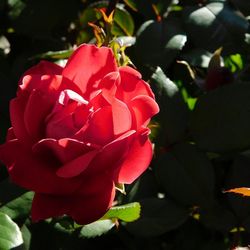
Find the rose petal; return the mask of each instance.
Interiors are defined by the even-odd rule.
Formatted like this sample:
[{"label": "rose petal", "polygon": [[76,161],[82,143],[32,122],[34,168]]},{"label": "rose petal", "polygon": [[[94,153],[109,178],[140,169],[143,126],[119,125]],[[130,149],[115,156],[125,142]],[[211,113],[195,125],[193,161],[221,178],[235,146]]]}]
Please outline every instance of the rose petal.
[{"label": "rose petal", "polygon": [[76,176],[80,174],[87,169],[89,165],[99,151],[100,150],[92,150],[94,151],[90,151],[71,161],[65,164],[65,165],[58,169],[56,174],[60,177],[67,178],[71,178]]},{"label": "rose petal", "polygon": [[152,98],[148,96],[141,96],[141,95],[134,98],[129,102],[129,106],[132,108],[134,115],[134,120],[135,120],[137,125],[136,126],[138,130],[141,126],[146,127],[151,117],[152,117],[159,112],[159,107],[153,98]]},{"label": "rose petal", "polygon": [[83,141],[99,145],[104,145],[110,142],[114,139],[113,125],[112,118],[112,107],[110,106],[106,106],[104,107],[99,109],[95,112],[94,112],[89,120],[88,126],[84,132],[83,137]]},{"label": "rose petal", "polygon": [[25,144],[30,144],[31,142],[30,138],[25,126],[23,116],[25,109],[26,104],[28,99],[27,96],[22,96],[12,99],[10,102],[10,118],[14,133],[17,138]]},{"label": "rose petal", "polygon": [[121,76],[121,82],[117,90],[116,96],[121,100],[127,103],[128,102],[135,97],[139,95],[146,95],[152,97],[154,100],[154,95],[150,87],[146,82],[141,79],[141,76],[139,72],[127,66],[124,66],[119,68],[120,78]]},{"label": "rose petal", "polygon": [[62,73],[62,75],[66,77],[76,83],[87,98],[88,98],[91,93],[96,89],[96,84],[98,85],[99,81],[106,75],[111,72],[117,71],[116,63],[113,55],[112,50],[106,47],[97,48],[96,46],[83,44],[84,45],[79,46],[69,59]]},{"label": "rose petal", "polygon": [[16,184],[21,186],[26,189],[41,193],[52,193],[60,195],[62,194],[64,195],[71,194],[77,190],[82,183],[81,178],[73,178],[67,179],[58,177],[55,172],[56,172],[59,163],[56,159],[52,154],[47,154],[46,157],[39,157],[35,155],[30,151],[23,147],[23,144],[20,144],[18,140],[14,140],[6,143],[0,147],[0,157],[3,162],[7,165],[11,179]]},{"label": "rose petal", "polygon": [[26,129],[30,136],[31,137],[35,140],[37,140],[43,136],[44,136],[44,123],[45,119],[52,107],[51,103],[48,100],[45,96],[41,94],[41,92],[37,90],[33,90],[30,95],[25,108],[24,115],[24,121]]},{"label": "rose petal", "polygon": [[61,163],[65,163],[74,159],[96,148],[89,144],[86,144],[77,140],[72,139],[68,138],[64,138],[59,140],[48,138],[49,139],[44,139],[35,144],[32,149],[34,153],[38,154],[42,156],[48,154],[52,152],[55,156]]},{"label": "rose petal", "polygon": [[126,157],[123,162],[120,166],[117,183],[124,183],[129,184],[131,183],[143,173],[148,167],[152,158],[152,146],[150,140],[149,140],[147,135],[143,134],[144,135],[138,135],[138,136],[130,147]]},{"label": "rose petal", "polygon": [[42,60],[36,65],[27,70],[23,75],[25,75],[23,76],[33,74],[44,75],[60,75],[62,72],[63,68],[60,66],[54,63],[48,61]]},{"label": "rose petal", "polygon": [[126,104],[120,101],[116,98],[114,98],[111,105],[112,107],[112,113],[113,123],[114,135],[118,135],[127,131],[131,129],[132,121],[131,113]]},{"label": "rose petal", "polygon": [[16,139],[16,137],[14,133],[13,127],[12,127],[8,129],[6,137],[6,141],[10,141],[11,140]]},{"label": "rose petal", "polygon": [[103,216],[110,207],[114,199],[115,194],[115,190],[113,182],[109,179],[104,176],[94,176],[95,179],[92,179],[88,182],[84,182],[80,190],[83,190],[83,194],[77,194],[69,196],[56,196],[52,195],[36,194],[33,201],[32,208],[32,220],[36,221],[53,217],[57,217],[66,214],[72,217],[77,223],[82,225],[87,224],[96,220]]},{"label": "rose petal", "polygon": [[75,92],[79,94],[81,94],[81,92],[77,85],[76,85],[70,80],[60,75],[41,75],[36,74],[32,75],[25,75],[22,79],[22,83],[19,87],[19,89],[17,95],[21,95],[24,91],[29,92],[30,92],[34,89],[40,90],[43,93],[47,95],[48,100],[55,100],[59,97],[60,92],[66,89],[70,89]]},{"label": "rose petal", "polygon": [[103,172],[103,171],[108,172],[113,176],[116,171],[116,170],[120,163],[126,155],[129,149],[129,147],[137,131],[131,130],[120,136],[115,140],[105,146],[95,158],[94,158],[89,167],[86,171],[86,173],[91,173],[93,174]]}]

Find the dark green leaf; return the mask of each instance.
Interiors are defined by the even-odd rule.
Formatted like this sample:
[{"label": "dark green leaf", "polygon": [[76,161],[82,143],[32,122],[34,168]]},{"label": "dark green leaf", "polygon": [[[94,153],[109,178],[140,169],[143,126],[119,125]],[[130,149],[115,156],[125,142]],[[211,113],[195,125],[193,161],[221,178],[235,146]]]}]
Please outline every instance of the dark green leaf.
[{"label": "dark green leaf", "polygon": [[137,220],[140,216],[141,207],[139,203],[137,202],[127,204],[113,207],[103,216],[103,219],[119,219],[125,222],[131,222]]},{"label": "dark green leaf", "polygon": [[167,194],[171,195],[172,198],[185,205],[200,205],[205,207],[209,206],[213,199],[214,185],[214,173],[213,168],[206,156],[203,153],[199,152],[195,146],[185,143],[186,144],[178,144],[172,148],[166,153],[159,157],[159,161],[156,162],[155,170],[159,179],[160,183],[164,189]]},{"label": "dark green leaf", "polygon": [[142,237],[151,237],[158,236],[164,233],[174,229],[178,227],[185,222],[188,217],[188,211],[184,208],[179,206],[172,201],[168,199],[149,198],[140,201],[141,206],[142,208],[141,217],[137,220],[131,223],[128,223],[126,226],[129,232]]},{"label": "dark green leaf", "polygon": [[26,192],[26,193],[8,203],[1,207],[0,208],[0,212],[8,214],[12,219],[23,218],[27,217],[29,215],[31,207],[31,205],[34,194],[33,192]]},{"label": "dark green leaf", "polygon": [[186,42],[187,38],[182,28],[181,20],[175,17],[169,17],[159,22],[151,20],[144,23],[139,29],[137,33],[136,50],[136,54],[139,60],[145,65],[159,66],[164,69],[170,65],[176,58],[184,46]]},{"label": "dark green leaf", "polygon": [[231,0],[231,1],[245,16],[249,16],[250,14],[250,2],[245,0]]},{"label": "dark green leaf", "polygon": [[204,95],[199,97],[192,115],[190,130],[196,143],[197,143],[199,147],[207,151],[214,152],[221,152],[240,151],[250,146],[250,101],[250,84],[236,83],[222,87],[221,87]]},{"label": "dark green leaf", "polygon": [[23,236],[23,241],[24,241],[22,246],[22,250],[28,250],[30,249],[31,239],[31,233],[25,224],[21,227],[22,238]]},{"label": "dark green leaf", "polygon": [[174,143],[180,140],[184,135],[187,127],[188,119],[189,115],[187,106],[182,98],[177,86],[168,78],[165,75],[162,70],[158,67],[150,79],[150,83],[153,90],[156,96],[156,100],[160,107],[160,112],[155,118],[159,123],[160,127],[159,136],[159,141],[158,143],[162,146],[166,146]]},{"label": "dark green leaf", "polygon": [[22,235],[20,230],[16,223],[13,222],[9,216],[5,214],[0,212],[0,250],[8,250],[12,248],[16,247],[22,244],[23,242]]},{"label": "dark green leaf", "polygon": [[209,64],[210,60],[213,54],[204,49],[196,48],[195,49],[187,51],[187,52],[181,55],[181,58],[189,63],[189,64],[193,66],[207,68]]},{"label": "dark green leaf", "polygon": [[110,230],[115,226],[115,224],[112,220],[108,219],[104,219],[106,220],[99,220],[90,224],[83,226],[80,232],[80,237],[92,238],[97,236],[101,236],[101,235],[106,233]]},{"label": "dark green leaf", "polygon": [[228,232],[237,226],[237,222],[236,218],[232,212],[216,201],[217,202],[214,202],[213,206],[208,209],[204,210],[201,210],[200,219],[203,224],[209,228],[223,232]]},{"label": "dark green leaf", "polygon": [[190,7],[185,7],[184,12],[184,20],[188,34],[189,39],[194,43],[196,47],[205,49],[211,52],[213,52],[220,47],[224,48],[223,52],[229,53],[232,52],[239,51],[243,44],[242,42],[244,35],[247,30],[249,26],[247,20],[235,12],[233,8],[226,3],[222,2],[212,2],[205,6],[199,7],[194,6]]}]

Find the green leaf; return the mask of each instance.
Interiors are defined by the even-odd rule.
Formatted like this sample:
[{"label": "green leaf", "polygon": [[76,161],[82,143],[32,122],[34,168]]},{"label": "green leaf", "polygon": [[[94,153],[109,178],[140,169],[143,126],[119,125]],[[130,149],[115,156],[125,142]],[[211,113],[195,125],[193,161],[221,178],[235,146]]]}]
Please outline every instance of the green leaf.
[{"label": "green leaf", "polygon": [[112,25],[112,27],[111,31],[113,35],[118,36],[132,36],[134,31],[134,22],[132,17],[130,13],[123,8],[119,7],[118,6],[115,10],[114,19],[114,25]]},{"label": "green leaf", "polygon": [[159,66],[164,69],[170,65],[176,58],[184,46],[187,40],[186,34],[184,33],[180,19],[171,16],[159,22],[152,20],[146,21],[139,29],[137,33],[136,49],[135,52],[138,58],[144,65]]},{"label": "green leaf", "polygon": [[101,236],[101,235],[106,233],[110,230],[115,226],[115,224],[112,220],[108,219],[104,219],[106,220],[99,220],[95,222],[88,224],[82,227],[81,231],[80,232],[80,237],[92,238],[97,236]]},{"label": "green leaf", "polygon": [[24,241],[22,246],[22,250],[28,250],[30,249],[31,239],[31,233],[25,224],[21,227],[22,238],[23,236],[23,241]]},{"label": "green leaf", "polygon": [[213,2],[201,7],[192,6],[190,7],[185,7],[183,13],[184,22],[187,30],[189,39],[194,43],[196,47],[205,49],[211,52],[213,52],[220,47],[223,47],[223,52],[226,53],[237,52],[242,48],[244,39],[244,35],[247,30],[249,26],[248,21],[243,17],[236,12],[229,4],[222,2]]},{"label": "green leaf", "polygon": [[0,212],[0,250],[8,250],[12,248],[16,247],[22,244],[23,242],[22,235],[20,230],[16,223],[13,222],[9,216],[5,214]]},{"label": "green leaf", "polygon": [[207,151],[221,153],[223,152],[240,151],[249,147],[250,145],[250,118],[249,114],[250,100],[250,84],[238,83],[232,84],[218,88],[203,95],[198,98],[196,105],[191,118],[190,131],[195,141],[200,148]]},{"label": "green leaf", "polygon": [[30,212],[31,206],[32,201],[34,194],[33,192],[26,192],[26,193],[17,198],[13,200],[1,207],[0,208],[0,212],[5,213],[11,218],[13,219],[24,218],[28,216]]},{"label": "green leaf", "polygon": [[180,93],[178,88],[170,79],[166,77],[163,71],[158,67],[153,74],[150,79],[150,84],[156,96],[156,100],[160,107],[160,111],[158,115],[154,119],[158,122],[160,127],[159,134],[158,143],[162,146],[166,146],[174,143],[180,140],[185,134],[189,118],[189,112],[187,106],[184,101]]},{"label": "green leaf", "polygon": [[48,51],[48,52],[36,55],[33,57],[31,58],[34,59],[55,59],[53,60],[68,59],[70,57],[73,52],[73,49],[68,49],[70,50],[54,51]]},{"label": "green leaf", "polygon": [[137,220],[140,216],[141,207],[139,203],[138,202],[135,202],[131,203],[119,206],[112,207],[102,218],[103,219],[119,219],[125,222],[131,222]]},{"label": "green leaf", "polygon": [[195,146],[190,144],[184,143],[174,145],[168,152],[163,155],[159,157],[159,159],[156,163],[155,170],[160,183],[167,194],[171,196],[172,198],[185,205],[200,205],[206,207],[210,206],[210,204],[213,200],[214,186],[214,174],[213,167],[208,159],[204,153],[199,152]]},{"label": "green leaf", "polygon": [[188,210],[184,208],[179,206],[172,201],[168,199],[149,198],[140,201],[141,206],[142,208],[141,217],[137,220],[133,222],[126,225],[127,230],[133,234],[138,236],[145,237],[153,237],[158,236],[165,233],[178,227],[185,222],[189,215]]}]

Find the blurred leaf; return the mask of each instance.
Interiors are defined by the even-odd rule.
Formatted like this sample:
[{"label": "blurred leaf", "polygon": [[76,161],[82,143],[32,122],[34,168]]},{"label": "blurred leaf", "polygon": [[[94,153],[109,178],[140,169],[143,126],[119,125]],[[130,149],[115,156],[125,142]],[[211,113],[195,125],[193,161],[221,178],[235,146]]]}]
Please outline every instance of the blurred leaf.
[{"label": "blurred leaf", "polygon": [[214,174],[213,167],[208,159],[204,153],[199,152],[195,146],[190,144],[184,143],[180,143],[182,144],[177,144],[169,149],[169,151],[159,157],[155,168],[158,179],[164,190],[172,198],[185,205],[200,205],[204,207],[208,207],[213,200],[214,186]]},{"label": "blurred leaf", "polygon": [[114,23],[111,30],[112,34],[116,36],[132,36],[134,32],[134,22],[132,17],[130,13],[123,8],[121,8],[117,7],[115,10],[114,19]]},{"label": "blurred leaf", "polygon": [[194,49],[188,50],[188,51],[182,54],[181,53],[181,58],[189,63],[190,65],[198,67],[207,68],[209,64],[209,62],[212,56],[212,53],[204,49],[196,48]]},{"label": "blurred leaf", "polygon": [[140,216],[141,207],[139,203],[137,202],[133,202],[133,203],[117,206],[110,208],[108,212],[101,218],[104,219],[119,219],[125,222],[131,222],[137,220]]},{"label": "blurred leaf", "polygon": [[230,0],[245,16],[249,16],[250,14],[250,2],[245,0]]},{"label": "blurred leaf", "polygon": [[250,196],[250,188],[244,187],[238,187],[240,188],[235,188],[224,191],[227,193],[233,193],[240,194],[244,196]]},{"label": "blurred leaf", "polygon": [[26,192],[26,193],[17,198],[13,200],[1,207],[0,208],[0,212],[5,213],[13,219],[24,218],[28,216],[30,212],[31,206],[32,201],[34,194],[33,192]]},{"label": "blurred leaf", "polygon": [[223,52],[228,53],[236,52],[242,49],[244,35],[247,30],[249,26],[248,21],[243,17],[238,14],[229,4],[222,2],[213,2],[201,7],[191,6],[185,7],[183,13],[184,22],[188,33],[188,38],[193,42],[195,46],[205,49],[212,52],[219,48],[223,46]]},{"label": "blurred leaf", "polygon": [[30,249],[31,239],[31,233],[25,224],[21,227],[22,238],[23,236],[23,241],[24,241],[22,246],[22,250],[28,250]]},{"label": "blurred leaf", "polygon": [[115,226],[115,224],[112,220],[108,219],[104,219],[106,220],[99,220],[95,222],[88,224],[82,227],[81,231],[80,232],[80,237],[92,238],[97,236],[101,236],[101,235],[106,233],[110,230]]},{"label": "blurred leaf", "polygon": [[54,59],[52,60],[68,59],[70,57],[73,52],[73,49],[68,49],[70,50],[54,51],[48,51],[48,52],[36,55],[33,57],[31,58],[34,59]]},{"label": "blurred leaf", "polygon": [[8,0],[8,4],[10,8],[10,12],[9,10],[8,14],[11,19],[14,19],[18,17],[21,13],[25,7],[26,6],[25,1],[26,0]]},{"label": "blurred leaf", "polygon": [[127,230],[131,233],[138,236],[145,237],[153,237],[158,236],[165,233],[178,227],[186,221],[189,215],[188,210],[184,208],[179,206],[172,201],[168,199],[149,198],[140,201],[140,203],[142,208],[141,217],[137,220],[133,222],[126,225]]},{"label": "blurred leaf", "polygon": [[169,6],[172,1],[173,0],[150,0],[146,1],[142,0],[124,0],[124,1],[132,10],[140,12],[140,13],[148,18],[152,18],[156,17],[156,14],[152,7],[153,5],[157,7],[158,12],[162,15],[166,11],[168,6]]},{"label": "blurred leaf", "polygon": [[138,58],[144,65],[159,66],[164,69],[170,65],[176,58],[184,46],[186,42],[187,38],[182,28],[181,20],[175,17],[170,17],[164,19],[160,22],[155,21],[151,20],[145,22],[139,29],[137,33],[136,49],[135,51]]},{"label": "blurred leaf", "polygon": [[160,108],[160,113],[154,119],[159,122],[160,128],[158,142],[161,146],[166,146],[174,143],[180,140],[184,135],[187,127],[188,119],[189,115],[187,106],[183,100],[177,86],[168,78],[167,78],[162,70],[158,67],[153,74],[150,79],[150,83],[153,90],[156,96],[156,100]]},{"label": "blurred leaf", "polygon": [[[226,194],[223,195],[227,200],[227,202],[236,216],[240,224],[247,219],[246,218],[250,216],[250,201],[249,197],[243,197],[244,193],[244,187],[245,189],[245,195],[247,195],[247,187],[250,187],[250,167],[249,169],[250,162],[249,158],[241,155],[237,155],[239,156],[235,156],[233,161],[229,168],[228,167],[227,175],[224,181],[224,189],[226,190]],[[240,192],[242,192],[241,194],[240,196]]]},{"label": "blurred leaf", "polygon": [[249,114],[250,100],[250,85],[242,83],[236,83],[218,88],[203,95],[198,98],[195,108],[192,114],[190,128],[191,133],[196,143],[201,149],[212,152],[224,152],[239,151],[245,149],[250,146],[250,118]]},{"label": "blurred leaf", "polygon": [[77,0],[72,0],[69,5],[69,1],[53,0],[54,1],[48,0],[37,0],[35,1],[29,0],[26,2],[26,6],[18,17],[15,21],[15,27],[14,25],[15,30],[19,33],[26,34],[33,36],[37,36],[39,37],[48,35],[51,36],[51,33],[57,28],[67,26],[72,19],[77,17],[77,15],[79,8],[79,4]]},{"label": "blurred leaf", "polygon": [[202,209],[200,213],[200,221],[207,227],[213,230],[217,230],[221,232],[227,233],[237,225],[237,221],[235,216],[229,209],[225,208],[223,202],[222,205],[219,202],[215,201],[213,205],[213,206],[208,209]]},{"label": "blurred leaf", "polygon": [[16,247],[22,244],[23,242],[22,235],[20,230],[16,223],[13,222],[9,216],[3,213],[0,213],[0,249],[3,250],[8,250],[12,248]]}]

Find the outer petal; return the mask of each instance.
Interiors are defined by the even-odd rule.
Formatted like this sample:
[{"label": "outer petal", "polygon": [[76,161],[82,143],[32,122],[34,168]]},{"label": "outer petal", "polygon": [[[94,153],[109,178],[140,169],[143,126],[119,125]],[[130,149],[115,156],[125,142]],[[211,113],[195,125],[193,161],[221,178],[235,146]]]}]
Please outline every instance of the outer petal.
[{"label": "outer petal", "polygon": [[34,89],[35,89],[39,90],[47,95],[48,100],[52,100],[57,99],[61,91],[65,90],[66,89],[70,89],[79,94],[81,94],[81,92],[77,85],[76,85],[70,80],[60,75],[42,75],[35,74],[31,75],[25,75],[22,79],[17,95],[21,95],[24,92],[30,92]]},{"label": "outer petal", "polygon": [[135,97],[139,95],[146,95],[151,97],[154,98],[154,95],[150,87],[146,82],[141,79],[141,76],[139,72],[127,66],[123,66],[125,67],[120,67],[119,70],[121,78],[121,82],[117,91],[116,95],[117,97],[125,102],[128,102]]},{"label": "outer petal", "polygon": [[17,141],[19,140],[13,140],[6,143],[0,147],[0,159],[7,165],[9,172],[11,178],[13,182],[27,189],[32,190],[36,192],[51,194],[57,194],[64,195],[71,194],[77,190],[81,186],[82,182],[81,178],[76,178],[66,179],[58,177],[55,173],[58,167],[59,162],[56,159],[52,154],[48,154],[42,157],[36,156],[30,151],[23,147],[24,146]]},{"label": "outer petal", "polygon": [[25,108],[24,117],[24,123],[27,130],[29,134],[34,140],[38,140],[44,136],[44,128],[45,122],[44,124],[45,119],[49,112],[52,108],[52,105],[47,99],[41,92],[37,90],[33,90],[30,95]]},{"label": "outer petal", "polygon": [[114,198],[115,192],[113,181],[105,176],[94,176],[94,179],[89,179],[84,182],[81,188],[82,193],[77,194],[69,196],[55,196],[40,194],[36,194],[33,201],[32,208],[32,219],[35,221],[52,217],[62,216],[64,214],[71,216],[77,223],[82,224],[87,224],[96,220],[103,216],[112,204]]},{"label": "outer petal", "polygon": [[18,139],[25,144],[29,144],[31,142],[30,139],[29,135],[26,129],[25,122],[24,124],[24,119],[23,115],[25,111],[25,107],[28,99],[28,96],[20,96],[22,97],[18,97],[11,100],[10,105],[10,118],[14,133],[17,138]]},{"label": "outer petal", "polygon": [[113,71],[117,71],[116,63],[113,55],[111,49],[105,47],[99,48],[93,45],[84,44],[79,47],[72,55],[69,59],[64,69],[62,75],[75,82],[83,92],[85,97],[88,97],[97,87],[99,82],[104,76]]},{"label": "outer petal", "polygon": [[23,79],[28,75],[40,75],[38,76],[45,75],[61,75],[63,68],[60,66],[51,62],[42,60],[36,65],[27,70],[22,76],[19,81],[19,84],[23,84]]},{"label": "outer petal", "polygon": [[117,183],[124,183],[129,184],[131,183],[143,173],[148,167],[152,158],[152,146],[147,134],[143,134],[137,136],[132,144],[126,157],[120,166]]},{"label": "outer petal", "polygon": [[137,129],[138,129],[143,126],[144,127],[146,127],[151,117],[158,113],[159,111],[159,107],[153,98],[152,98],[148,96],[138,96],[134,98],[129,102],[129,105],[133,111],[134,117],[134,121],[135,119]]}]

